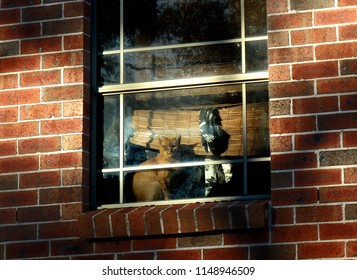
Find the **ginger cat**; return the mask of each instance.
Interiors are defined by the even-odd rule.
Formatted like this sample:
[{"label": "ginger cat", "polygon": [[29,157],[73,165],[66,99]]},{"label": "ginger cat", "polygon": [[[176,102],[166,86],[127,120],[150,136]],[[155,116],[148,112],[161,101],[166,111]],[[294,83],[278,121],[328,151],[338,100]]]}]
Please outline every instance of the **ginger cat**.
[{"label": "ginger cat", "polygon": [[[165,200],[169,199],[169,193],[168,189],[172,175],[172,171],[165,169],[156,169],[158,170],[143,171],[135,173],[133,177],[133,191],[136,201],[146,201]],[[178,149],[180,145],[181,137],[170,137],[162,136],[158,138],[159,144],[159,154],[155,157],[148,159],[140,165],[154,165],[175,163],[178,161],[173,158],[174,151]]]}]

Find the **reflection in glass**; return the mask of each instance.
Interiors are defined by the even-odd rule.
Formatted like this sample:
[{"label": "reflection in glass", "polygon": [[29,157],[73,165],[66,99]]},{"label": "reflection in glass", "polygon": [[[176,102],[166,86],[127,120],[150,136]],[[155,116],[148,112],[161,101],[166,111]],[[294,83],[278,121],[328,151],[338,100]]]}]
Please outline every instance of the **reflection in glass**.
[{"label": "reflection in glass", "polygon": [[128,53],[124,55],[124,64],[125,68],[124,73],[124,82],[127,83],[161,80],[167,80],[185,78],[234,74],[241,73],[241,53],[240,44],[223,44],[221,45],[215,45],[185,48],[181,48],[142,52]]},{"label": "reflection in glass", "polygon": [[168,1],[164,0],[128,0],[124,1],[125,14],[136,16],[126,16],[124,19],[124,47],[127,48],[148,46],[178,44],[186,43],[212,41],[239,38],[241,34],[240,30],[241,26],[240,19],[240,0],[210,0],[206,1],[196,0],[172,0]]},{"label": "reflection in glass", "polygon": [[269,145],[269,114],[268,83],[256,83],[254,84],[248,84],[247,87],[247,155],[253,157],[261,156],[266,157],[270,156]]},{"label": "reflection in glass", "polygon": [[118,84],[120,81],[120,56],[118,55],[109,55],[105,56],[100,56],[98,59],[98,68],[101,70],[97,72],[101,74],[98,80],[98,84],[99,86],[103,85],[107,85]]},{"label": "reflection in glass", "polygon": [[97,39],[97,43],[98,51],[111,50],[115,49],[119,49],[120,45],[120,1],[118,0],[114,1],[110,0],[97,0],[97,34],[98,34]]},{"label": "reflection in glass", "polygon": [[245,12],[246,34],[247,37],[256,36],[262,36],[267,34],[267,23],[266,0],[245,0],[244,5]]},{"label": "reflection in glass", "polygon": [[118,173],[104,173],[98,178],[99,182],[97,183],[96,194],[97,203],[98,205],[109,204],[118,204],[120,201],[119,189],[119,185],[120,181]]},{"label": "reflection in glass", "polygon": [[258,41],[246,42],[246,58],[247,72],[261,71],[265,71],[268,67],[267,58],[267,42],[268,41],[264,40],[262,41]]},{"label": "reflection in glass", "polygon": [[119,110],[119,96],[109,96],[104,98],[103,123],[104,123],[103,130],[103,168],[114,168],[119,167],[120,149],[119,150],[120,138],[120,133]]}]

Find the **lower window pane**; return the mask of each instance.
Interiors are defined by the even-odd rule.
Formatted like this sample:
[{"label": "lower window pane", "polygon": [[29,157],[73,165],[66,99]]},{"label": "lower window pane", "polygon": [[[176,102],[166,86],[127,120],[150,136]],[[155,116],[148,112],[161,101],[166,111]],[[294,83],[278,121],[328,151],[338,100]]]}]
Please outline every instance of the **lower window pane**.
[{"label": "lower window pane", "polygon": [[120,183],[120,178],[118,173],[103,173],[99,179],[97,183],[96,195],[97,203],[98,205],[109,204],[118,204],[120,201],[119,187]]},{"label": "lower window pane", "polygon": [[247,171],[248,196],[249,195],[259,195],[270,194],[270,163],[271,162],[267,161],[265,162],[248,162]]},{"label": "lower window pane", "polygon": [[268,68],[267,55],[267,43],[266,39],[261,41],[256,41],[246,42],[246,70],[247,72],[264,71]]}]

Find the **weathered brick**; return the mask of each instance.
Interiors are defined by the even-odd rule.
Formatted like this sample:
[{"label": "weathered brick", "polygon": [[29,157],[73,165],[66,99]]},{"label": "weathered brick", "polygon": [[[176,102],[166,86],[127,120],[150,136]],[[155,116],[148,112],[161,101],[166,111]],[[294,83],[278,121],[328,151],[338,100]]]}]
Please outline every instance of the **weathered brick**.
[{"label": "weathered brick", "polygon": [[61,203],[80,202],[82,199],[82,188],[80,187],[67,187],[63,188],[51,188],[41,189],[39,193],[40,193],[40,197],[39,200],[40,204],[48,204]]},{"label": "weathered brick", "polygon": [[[316,46],[315,51],[316,59],[319,60],[333,59],[348,58],[354,58],[357,51],[357,42],[349,42],[347,43],[343,43],[329,44]],[[329,63],[333,68],[333,64],[331,61],[330,63]]]},{"label": "weathered brick", "polygon": [[349,168],[345,168],[344,171],[344,179],[345,183],[357,183],[357,167],[351,167]]},{"label": "weathered brick", "polygon": [[345,239],[353,239],[357,238],[357,223],[355,222],[347,222],[345,223],[339,223],[325,224],[321,224],[319,225],[320,231],[320,239],[323,240]]},{"label": "weathered brick", "polygon": [[303,189],[287,189],[281,190],[277,189],[272,191],[272,204],[275,206],[296,205],[309,204],[316,203],[318,200],[318,193],[316,188],[305,188]]},{"label": "weathered brick", "polygon": [[357,94],[352,94],[354,95],[342,95],[340,96],[341,110],[344,111],[353,110],[357,110]]},{"label": "weathered brick", "polygon": [[61,176],[60,171],[50,171],[46,172],[34,172],[20,175],[20,188],[36,188],[41,187],[60,186],[61,184]]},{"label": "weathered brick", "polygon": [[310,241],[314,241],[318,239],[318,229],[317,225],[297,225],[293,226],[278,226],[273,228],[272,235],[272,242],[275,243],[287,242]]},{"label": "weathered brick", "polygon": [[337,61],[330,61],[326,62],[320,62],[310,63],[294,64],[292,67],[292,76],[294,80],[307,79],[311,79],[329,77],[333,77],[338,76],[338,65]]},{"label": "weathered brick", "polygon": [[42,61],[42,67],[46,69],[47,68],[53,68],[69,66],[74,66],[83,65],[83,52],[77,51],[73,52],[67,52],[48,54],[43,56]]},{"label": "weathered brick", "polygon": [[23,71],[36,70],[40,68],[40,57],[38,56],[22,56],[18,57],[4,58],[0,59],[0,73],[17,72]]},{"label": "weathered brick", "polygon": [[328,187],[320,188],[319,193],[320,199],[320,203],[327,203],[340,202],[357,201],[357,186],[349,186],[343,187],[345,186],[340,186],[338,187]]},{"label": "weathered brick", "polygon": [[326,185],[341,184],[342,180],[341,169],[322,169],[318,170],[312,170],[296,171],[295,174],[295,186],[315,186]]},{"label": "weathered brick", "polygon": [[17,218],[19,223],[33,222],[54,221],[59,220],[60,216],[60,208],[59,204],[54,206],[36,206],[32,207],[18,208],[17,213]]},{"label": "weathered brick", "polygon": [[18,175],[4,175],[0,176],[0,191],[6,190],[10,190],[17,189],[18,187]]},{"label": "weathered brick", "polygon": [[356,40],[357,38],[357,25],[348,25],[346,26],[340,26],[339,29],[339,37],[340,41],[349,40]]},{"label": "weathered brick", "polygon": [[76,18],[74,19],[56,20],[43,22],[43,35],[45,36],[52,35],[67,34],[74,33],[83,32],[83,19]]},{"label": "weathered brick", "polygon": [[270,0],[272,1],[267,1],[267,12],[268,14],[279,13],[287,12],[288,10],[288,1],[286,0]]},{"label": "weathered brick", "polygon": [[312,26],[312,13],[310,12],[304,12],[302,13],[293,13],[278,15],[273,15],[269,17],[268,18],[268,29],[271,30],[277,30],[288,29],[297,28],[308,27]]},{"label": "weathered brick", "polygon": [[344,242],[318,242],[320,243],[315,243],[299,244],[298,247],[298,259],[311,259],[332,258],[340,258],[345,256],[345,249]]},{"label": "weathered brick", "polygon": [[347,8],[343,9],[337,9],[320,11],[316,11],[315,14],[314,22],[316,26],[321,25],[330,25],[335,24],[350,23],[355,23],[357,15],[357,10],[355,9],[350,9]]},{"label": "weathered brick", "polygon": [[343,218],[343,210],[341,205],[334,205],[330,206],[317,206],[297,207],[296,210],[296,222],[299,223],[309,223],[324,222],[341,221]]},{"label": "weathered brick", "polygon": [[57,101],[76,100],[80,99],[84,99],[84,87],[81,85],[69,85],[65,86],[61,86],[49,87],[42,88],[41,101],[46,102]]},{"label": "weathered brick", "polygon": [[311,61],[314,59],[313,47],[312,46],[309,46],[305,47],[283,48],[270,49],[269,52],[269,63],[271,64],[286,63],[296,62]]},{"label": "weathered brick", "polygon": [[67,153],[42,155],[41,157],[40,164],[41,169],[66,168],[73,167],[81,167],[82,165],[82,153],[80,152],[69,152]]},{"label": "weathered brick", "polygon": [[357,218],[357,204],[347,204],[345,207],[345,212],[346,220],[356,220]]},{"label": "weathered brick", "polygon": [[316,154],[313,152],[307,152],[305,153],[300,153],[280,154],[272,155],[272,162],[271,166],[272,170],[285,170],[290,169],[309,168],[313,168],[317,166],[317,161]]},{"label": "weathered brick", "polygon": [[310,96],[314,94],[314,83],[311,81],[302,81],[298,82],[294,82],[276,83],[270,83],[269,86],[269,93],[272,99],[273,98],[295,97],[297,96]]},{"label": "weathered brick", "polygon": [[275,173],[277,172],[272,172],[271,175],[271,188],[287,188],[292,186],[292,172],[283,172]]},{"label": "weathered brick", "polygon": [[23,87],[40,86],[57,84],[61,83],[61,71],[59,70],[49,70],[47,71],[38,71],[22,73],[20,76],[20,85]]},{"label": "weathered brick", "polygon": [[61,215],[62,213],[61,219],[64,220],[70,220],[77,219],[83,212],[83,207],[82,203],[69,203],[65,204],[62,204],[61,207]]},{"label": "weathered brick", "polygon": [[23,120],[31,120],[38,119],[51,118],[60,117],[62,113],[62,108],[61,104],[57,103],[53,103],[53,104],[48,103],[46,104],[31,105],[21,106],[20,109],[20,119]]},{"label": "weathered brick", "polygon": [[4,158],[0,158],[0,173],[8,173],[13,172],[11,173],[22,171],[29,171],[38,170],[39,166],[39,161],[38,156],[14,156],[16,157]]},{"label": "weathered brick", "polygon": [[268,44],[269,48],[276,47],[288,46],[289,44],[289,32],[287,31],[280,31],[276,32],[270,32],[268,38]]},{"label": "weathered brick", "polygon": [[[12,207],[21,206],[36,205],[37,203],[37,191],[33,190],[29,191],[17,191],[1,192],[0,195],[0,205],[3,207]],[[2,240],[1,237],[0,240]]]},{"label": "weathered brick", "polygon": [[83,34],[69,35],[71,34],[64,36],[64,49],[67,50],[72,50],[79,49],[90,50],[90,37]]},{"label": "weathered brick", "polygon": [[[17,88],[18,86],[18,75],[16,74],[11,74],[7,75],[0,75],[0,90],[9,89]],[[1,99],[1,94],[0,97]]]},{"label": "weathered brick", "polygon": [[[1,92],[0,97],[0,106],[18,105],[22,104],[35,103],[39,103],[40,91],[39,89],[29,89],[27,90],[9,90]],[[0,80],[1,82],[1,78],[0,76]]]},{"label": "weathered brick", "polygon": [[353,6],[357,5],[357,1],[355,0],[338,0],[338,6]]},{"label": "weathered brick", "polygon": [[350,78],[338,78],[317,80],[317,92],[320,94],[341,93],[348,92],[353,92],[357,91],[357,79],[354,77]]},{"label": "weathered brick", "polygon": [[336,28],[334,27],[329,27],[327,28],[316,28],[312,29],[296,30],[291,31],[291,41],[293,45],[300,45],[313,44],[329,42],[334,42],[337,40],[336,35]]},{"label": "weathered brick", "polygon": [[74,119],[64,119],[52,120],[42,121],[41,124],[41,134],[43,135],[60,134],[73,133],[77,133],[82,132],[83,128],[83,123],[82,119],[78,118]]},{"label": "weathered brick", "polygon": [[305,114],[312,113],[329,112],[338,111],[339,109],[339,102],[338,97],[332,96],[328,96],[326,97],[318,97],[308,98],[294,99],[293,102],[293,113],[296,114]]},{"label": "weathered brick", "polygon": [[357,126],[357,113],[337,113],[333,114],[329,114],[318,116],[318,129],[321,130],[332,130],[343,129],[356,128]]},{"label": "weathered brick", "polygon": [[278,136],[276,137],[270,137],[270,148],[271,152],[278,152],[291,151],[293,148],[292,137],[290,136]]},{"label": "weathered brick", "polygon": [[49,242],[47,241],[41,241],[39,242],[35,242],[17,243],[7,244],[6,249],[6,259],[15,259],[34,258],[38,258],[45,257],[49,256]]},{"label": "weathered brick", "polygon": [[15,140],[12,140],[8,141],[0,141],[0,156],[5,156],[16,155],[17,151],[17,142]]},{"label": "weathered brick", "polygon": [[315,117],[313,116],[300,116],[298,117],[292,117],[274,118],[270,120],[270,133],[273,134],[289,133],[304,132],[309,132],[314,131],[316,130]]},{"label": "weathered brick", "polygon": [[357,59],[350,59],[346,60],[341,60],[340,63],[340,70],[342,75],[350,75],[357,74]]},{"label": "weathered brick", "polygon": [[60,144],[60,137],[56,136],[57,137],[45,137],[26,139],[19,140],[19,152],[20,154],[24,154],[44,152],[48,152],[59,151],[61,147]]},{"label": "weathered brick", "polygon": [[295,140],[294,142],[295,144],[295,149],[298,150],[314,150],[332,148],[339,148],[340,146],[340,134],[338,133],[312,133],[314,134],[310,134],[296,135],[294,136]]},{"label": "weathered brick", "polygon": [[321,152],[320,155],[320,165],[323,166],[327,166],[348,165],[357,165],[357,149],[353,149],[351,150],[343,150],[331,151]]},{"label": "weathered brick", "polygon": [[83,2],[65,3],[64,6],[64,16],[67,17],[73,17],[84,16],[88,18],[90,18],[90,7],[88,3],[84,1]]},{"label": "weathered brick", "polygon": [[100,242],[95,243],[95,252],[98,253],[112,253],[123,252],[127,252],[131,251],[131,241],[129,240],[120,240],[116,241],[112,241]]},{"label": "weathered brick", "polygon": [[17,55],[19,54],[19,42],[15,41],[10,41],[12,42],[4,42],[0,44],[0,57],[3,57]]},{"label": "weathered brick", "polygon": [[86,242],[88,241],[76,238],[75,239],[57,240],[51,240],[51,256],[59,256],[74,255],[93,254],[94,250],[94,243]]},{"label": "weathered brick", "polygon": [[287,65],[281,65],[271,66],[270,64],[269,69],[269,79],[271,82],[284,81],[289,81],[290,79],[290,67]]},{"label": "weathered brick", "polygon": [[0,108],[0,123],[12,122],[16,122],[18,119],[18,108],[16,107],[9,107],[5,108]]},{"label": "weathered brick", "polygon": [[41,38],[22,40],[21,43],[21,53],[24,54],[44,53],[51,52],[60,51],[62,48],[62,38],[60,37],[51,37],[47,38]]},{"label": "weathered brick", "polygon": [[0,127],[0,138],[4,139],[11,138],[16,138],[34,136],[38,135],[38,123],[36,122],[22,122],[20,123],[1,124]]},{"label": "weathered brick", "polygon": [[40,23],[32,23],[28,24],[20,24],[16,25],[0,26],[0,40],[15,40],[25,38],[30,38],[37,37],[41,36],[41,30]]},{"label": "weathered brick", "polygon": [[347,257],[356,257],[357,255],[357,242],[355,241],[350,241],[346,242],[346,245]]},{"label": "weathered brick", "polygon": [[62,5],[53,5],[49,6],[39,6],[26,8],[22,9],[22,21],[26,22],[29,21],[43,21],[51,19],[57,19],[62,17]]}]

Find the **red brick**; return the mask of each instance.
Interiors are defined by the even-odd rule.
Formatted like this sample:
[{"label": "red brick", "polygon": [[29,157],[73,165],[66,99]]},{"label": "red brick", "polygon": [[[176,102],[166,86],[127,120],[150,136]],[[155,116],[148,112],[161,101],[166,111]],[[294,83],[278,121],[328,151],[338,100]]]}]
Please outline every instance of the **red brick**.
[{"label": "red brick", "polygon": [[146,230],[144,220],[144,213],[148,211],[153,208],[148,206],[149,207],[145,207],[137,208],[127,214],[129,222],[129,228],[130,236],[142,236],[146,235]]},{"label": "red brick", "polygon": [[[316,56],[316,59],[320,60],[331,59],[350,58],[355,57],[355,55],[357,51],[357,42],[349,42],[347,43],[342,43],[332,44],[322,45],[316,46],[315,52]],[[331,66],[329,67],[334,67],[333,62],[328,62]]]},{"label": "red brick", "polygon": [[65,240],[51,240],[51,256],[56,256],[75,255],[92,254],[94,251],[94,243],[84,240],[76,238],[77,239]]},{"label": "red brick", "polygon": [[163,232],[161,228],[161,221],[160,212],[168,207],[166,206],[158,206],[144,213],[144,217],[145,221],[147,235],[152,235],[163,234]]},{"label": "red brick", "polygon": [[346,26],[340,26],[339,29],[339,37],[340,41],[351,40],[356,40],[357,38],[357,25],[348,25]]},{"label": "red brick", "polygon": [[270,149],[272,152],[276,152],[291,151],[292,149],[292,137],[290,136],[281,136],[277,137],[271,137],[270,140]]},{"label": "red brick", "polygon": [[0,141],[0,156],[5,156],[16,155],[17,153],[17,142],[15,140],[12,140],[8,141]]},{"label": "red brick", "polygon": [[128,221],[127,217],[128,218],[127,214],[134,209],[130,208],[122,208],[117,211],[111,215],[111,219],[113,234],[114,237],[126,237],[130,236],[129,231],[127,225]]},{"label": "red brick", "polygon": [[357,113],[341,113],[337,114],[331,114],[318,116],[318,126],[319,130],[330,130],[343,129],[356,128],[357,126]]},{"label": "red brick", "polygon": [[65,86],[47,87],[46,87],[42,89],[42,101],[44,102],[59,101],[72,100],[81,99],[85,99],[84,94],[84,87],[81,85],[69,85]]},{"label": "red brick", "polygon": [[180,232],[183,233],[195,232],[196,230],[196,224],[195,220],[194,211],[198,206],[199,205],[192,204],[188,204],[178,210],[178,216],[180,227]]},{"label": "red brick", "polygon": [[288,46],[289,44],[289,32],[287,31],[279,31],[277,32],[273,32],[269,33],[268,40],[268,44],[269,48],[276,47]]},{"label": "red brick", "polygon": [[36,190],[33,190],[29,191],[14,191],[4,192],[0,193],[0,203],[1,207],[9,207],[24,206],[33,205],[37,204],[37,192]]},{"label": "red brick", "polygon": [[60,51],[62,48],[62,38],[60,37],[51,37],[47,38],[44,38],[24,40],[21,43],[21,53],[24,54],[44,53],[51,52]]},{"label": "red brick", "polygon": [[320,199],[320,203],[325,203],[342,202],[353,201],[357,201],[357,186],[341,186],[339,187],[331,187],[321,188],[319,191]]},{"label": "red brick", "polygon": [[23,71],[36,70],[40,68],[40,57],[38,56],[20,56],[22,57],[18,57],[4,58],[0,59],[0,73],[17,72]]},{"label": "red brick", "polygon": [[312,46],[309,46],[305,47],[283,48],[270,49],[269,52],[269,63],[271,64],[288,63],[295,62],[312,61],[314,58],[313,48]]},{"label": "red brick", "polygon": [[78,219],[78,218],[83,212],[83,207],[82,203],[70,203],[66,204],[62,204],[61,207],[62,211],[61,209],[62,216],[61,219],[63,220],[67,220]]},{"label": "red brick", "polygon": [[338,0],[338,6],[352,6],[357,5],[357,0]]},{"label": "red brick", "polygon": [[221,202],[212,208],[213,219],[214,227],[215,230],[227,230],[231,229],[232,225],[232,223],[230,215],[229,207],[233,205],[235,203],[229,202]]},{"label": "red brick", "polygon": [[117,255],[118,259],[121,260],[154,260],[155,258],[155,253],[151,252],[147,252],[143,253],[131,253],[121,254]]},{"label": "red brick", "polygon": [[85,69],[81,67],[77,67],[75,68],[68,68],[64,69],[64,75],[63,73],[64,79],[64,83],[70,84],[71,83],[85,82],[85,83],[89,84],[89,76],[86,75],[86,69]]},{"label": "red brick", "polygon": [[14,175],[4,175],[0,176],[0,191],[9,190],[13,190],[18,188],[18,175],[16,174]]},{"label": "red brick", "polygon": [[[33,103],[38,103],[40,99],[40,90],[38,89],[30,89],[26,90],[10,90],[1,92],[0,97],[0,106],[18,105],[22,104]],[[1,82],[1,78],[0,76],[0,80]]]},{"label": "red brick", "polygon": [[357,167],[351,167],[349,168],[345,168],[344,171],[344,177],[345,183],[357,183]]},{"label": "red brick", "polygon": [[62,173],[62,185],[84,185],[82,184],[88,185],[88,181],[86,179],[86,175],[84,170],[80,169],[77,169],[73,170],[63,170]]},{"label": "red brick", "polygon": [[40,189],[40,194],[39,203],[42,204],[69,203],[72,202],[81,202],[82,200],[82,188],[80,187],[64,187],[60,188],[52,188]]},{"label": "red brick", "polygon": [[34,136],[38,135],[38,124],[35,122],[28,122],[24,123],[20,123],[2,124],[0,126],[0,138],[6,139],[7,138],[16,138]]},{"label": "red brick", "polygon": [[32,207],[18,208],[17,213],[17,218],[19,223],[33,222],[54,221],[59,220],[60,216],[60,208],[59,204],[54,206],[38,206]]},{"label": "red brick", "polygon": [[41,30],[40,23],[32,23],[28,24],[23,24],[4,26],[0,27],[0,40],[13,40],[24,38],[28,38],[37,37],[41,36]]},{"label": "red brick", "polygon": [[41,0],[2,0],[1,3],[1,7],[4,8],[9,8],[25,6],[37,5],[41,4]]},{"label": "red brick", "polygon": [[320,94],[341,93],[344,92],[353,92],[357,91],[357,79],[354,77],[350,78],[339,78],[323,80],[318,80],[317,83],[317,92]]},{"label": "red brick", "polygon": [[81,18],[77,18],[73,19],[57,20],[43,22],[43,35],[46,36],[51,35],[66,34],[83,32],[84,27],[83,24],[83,19]]},{"label": "red brick", "polygon": [[42,241],[44,242],[19,243],[7,244],[6,249],[6,259],[15,259],[34,258],[38,258],[45,257],[49,256],[49,242],[47,241]]},{"label": "red brick", "polygon": [[203,259],[206,260],[247,260],[248,258],[248,249],[246,248],[236,247],[238,248],[225,248],[205,249],[203,251]]},{"label": "red brick", "polygon": [[64,36],[64,49],[67,50],[81,49],[88,50],[90,49],[90,40],[88,36],[81,34],[79,35],[72,35]]},{"label": "red brick", "polygon": [[149,251],[167,249],[175,249],[176,247],[176,243],[177,241],[175,237],[169,237],[165,238],[160,237],[160,238],[140,239],[132,241],[132,250],[135,251]]},{"label": "red brick", "polygon": [[204,203],[199,207],[195,209],[195,212],[197,221],[197,225],[198,231],[212,231],[213,229],[213,225],[212,214],[211,210],[215,203]]},{"label": "red brick", "polygon": [[0,123],[11,122],[16,122],[18,119],[18,108],[16,107],[10,107],[6,108],[0,108]]},{"label": "red brick", "polygon": [[298,225],[294,226],[284,226],[274,227],[272,231],[272,243],[290,242],[309,241],[313,241],[318,239],[318,227],[315,225]]},{"label": "red brick", "polygon": [[48,68],[52,68],[70,66],[75,66],[82,65],[83,63],[83,52],[77,51],[75,52],[67,52],[44,55],[42,61],[42,66],[44,69]]},{"label": "red brick", "polygon": [[90,18],[90,6],[85,2],[78,2],[76,3],[65,3],[64,6],[64,16],[67,17],[74,17],[83,16],[89,18]]},{"label": "red brick", "polygon": [[131,240],[119,240],[117,241],[113,241],[97,242],[95,245],[95,249],[96,253],[112,253],[123,252],[127,252],[131,251]]},{"label": "red brick", "polygon": [[330,61],[326,62],[305,63],[301,64],[294,64],[292,67],[292,76],[294,80],[307,79],[311,79],[329,77],[333,77],[338,76],[338,65],[337,61]]},{"label": "red brick", "polygon": [[[18,87],[18,75],[16,74],[11,74],[9,75],[0,75],[0,90],[16,88]],[[0,94],[0,96],[0,101],[2,98]]]},{"label": "red brick", "polygon": [[93,216],[92,221],[94,230],[95,238],[111,238],[112,236],[111,228],[110,215],[117,211],[117,209],[106,209],[98,214],[98,215]]},{"label": "red brick", "polygon": [[16,157],[6,158],[0,158],[0,173],[12,173],[22,171],[27,171],[38,170],[39,166],[39,163],[38,156],[14,156]]},{"label": "red brick", "polygon": [[340,96],[341,108],[342,111],[353,110],[357,110],[357,94],[352,94],[354,95],[346,95]]},{"label": "red brick", "polygon": [[157,254],[157,260],[201,260],[201,250],[197,249],[193,249],[195,250],[182,250],[162,251],[158,251]]},{"label": "red brick", "polygon": [[177,218],[177,213],[178,209],[182,207],[182,205],[173,205],[166,209],[161,212],[161,216],[163,225],[163,232],[166,234],[177,234],[179,231],[179,226]]},{"label": "red brick", "polygon": [[50,172],[34,172],[20,175],[20,188],[36,188],[43,187],[56,186],[60,186],[61,184],[61,176],[60,171],[52,171]]},{"label": "red brick", "polygon": [[68,153],[41,155],[40,165],[41,169],[65,168],[74,167],[81,167],[82,165],[82,153],[80,152],[70,152]]},{"label": "red brick", "polygon": [[290,9],[293,10],[303,10],[320,9],[334,7],[335,5],[335,1],[333,0],[326,0],[308,1],[294,0],[290,0]]},{"label": "red brick", "polygon": [[288,10],[288,1],[286,0],[270,0],[272,1],[267,1],[267,13],[269,14],[280,13],[287,12]]},{"label": "red brick", "polygon": [[13,209],[0,209],[0,224],[15,224],[16,222],[16,209],[12,208]]},{"label": "red brick", "polygon": [[330,148],[339,148],[340,146],[340,134],[338,133],[315,133],[313,134],[295,135],[295,142],[294,140],[296,150],[314,150]]},{"label": "red brick", "polygon": [[43,21],[51,19],[57,19],[62,17],[62,5],[57,4],[59,5],[44,6],[40,6],[27,8],[22,9],[22,19],[24,22],[29,21],[39,21],[39,20]]},{"label": "red brick", "polygon": [[83,131],[83,120],[78,118],[74,119],[62,119],[54,120],[42,121],[41,124],[41,134],[43,135],[60,134],[75,133],[79,133]]},{"label": "red brick", "polygon": [[267,229],[250,229],[247,231],[235,231],[231,232],[223,233],[223,245],[234,245],[236,246],[240,244],[244,245],[248,244],[267,243],[269,242],[270,236],[269,229],[265,228]]},{"label": "red brick", "polygon": [[33,153],[46,152],[59,151],[61,147],[60,144],[60,137],[42,137],[40,138],[35,138],[19,140],[19,152],[20,154]]},{"label": "red brick", "polygon": [[36,225],[14,225],[10,226],[5,226],[1,227],[0,235],[0,239],[2,242],[11,241],[19,241],[32,240],[36,239],[37,227]]},{"label": "red brick", "polygon": [[317,186],[326,185],[341,184],[342,180],[341,169],[322,169],[318,170],[312,170],[296,171],[295,174],[295,186]]},{"label": "red brick", "polygon": [[316,129],[315,118],[314,116],[302,116],[300,117],[292,117],[274,118],[270,120],[270,133],[273,134],[291,133],[315,131]]},{"label": "red brick", "polygon": [[289,81],[290,79],[290,67],[287,65],[278,65],[276,66],[269,66],[269,81],[273,82],[282,81]]},{"label": "red brick", "polygon": [[263,246],[252,246],[250,250],[250,260],[295,260],[296,252],[296,250],[295,245],[267,245]]},{"label": "red brick", "polygon": [[341,221],[343,218],[343,209],[341,205],[335,205],[331,206],[319,206],[297,207],[296,210],[296,222],[299,223],[309,223],[324,222]]},{"label": "red brick", "polygon": [[342,76],[343,75],[350,75],[357,74],[357,59],[350,59],[348,60],[344,60],[340,61],[340,66]]},{"label": "red brick", "polygon": [[285,224],[293,224],[294,222],[294,212],[293,208],[273,208],[272,221],[274,225]]},{"label": "red brick", "polygon": [[62,108],[61,104],[55,103],[57,104],[47,104],[31,105],[21,106],[20,111],[20,119],[23,120],[33,120],[38,119],[51,118],[60,117],[62,113]]},{"label": "red brick", "polygon": [[293,102],[293,113],[296,114],[302,114],[315,113],[326,112],[337,111],[339,110],[338,103],[339,102],[338,97],[334,96],[329,96],[325,97],[320,97],[308,98],[294,99]]},{"label": "red brick", "polygon": [[6,10],[0,11],[0,25],[10,24],[14,23],[18,23],[20,20],[20,9],[13,9],[11,10]]},{"label": "red brick", "polygon": [[61,74],[60,70],[51,70],[47,71],[37,71],[25,73],[20,74],[20,84],[22,87],[41,86],[47,85],[58,84],[61,82]]},{"label": "red brick", "polygon": [[316,203],[317,203],[318,199],[318,193],[316,188],[305,188],[303,189],[295,189],[273,190],[272,193],[272,202],[273,206],[295,205],[309,204]]},{"label": "red brick", "polygon": [[296,153],[282,154],[272,155],[272,162],[271,166],[272,170],[281,170],[305,168],[313,168],[317,166],[317,161],[316,154],[313,152],[309,152],[305,153]]},{"label": "red brick", "polygon": [[299,244],[298,247],[298,259],[311,259],[332,258],[340,258],[345,256],[345,246],[344,242],[320,242],[318,243],[313,243]]},{"label": "red brick", "polygon": [[320,239],[323,240],[345,239],[356,239],[357,237],[357,223],[353,222],[349,222],[347,223],[341,223],[325,224],[321,224],[319,225],[320,231]]},{"label": "red brick", "polygon": [[295,97],[297,96],[309,96],[314,95],[314,82],[312,81],[299,81],[301,82],[297,82],[275,83],[270,83],[269,86],[269,93],[272,99],[273,98]]},{"label": "red brick", "polygon": [[293,45],[300,45],[313,44],[329,42],[334,42],[337,40],[336,35],[336,28],[334,27],[329,27],[327,28],[319,28],[311,29],[297,30],[291,31],[291,41]]},{"label": "red brick", "polygon": [[312,26],[312,13],[310,12],[305,12],[303,13],[295,13],[279,15],[274,15],[269,17],[268,20],[268,29],[271,30],[275,30],[288,29],[297,28],[308,27]]},{"label": "red brick", "polygon": [[67,222],[59,222],[40,224],[39,227],[39,238],[42,239],[65,238],[68,237],[78,237],[79,235],[79,226],[78,222],[69,222],[65,221]]},{"label": "red brick", "polygon": [[332,10],[316,11],[315,14],[315,25],[328,25],[346,23],[354,23],[356,22],[357,14],[357,10],[355,9],[349,9],[345,8],[347,9],[336,9]]}]

